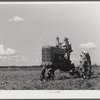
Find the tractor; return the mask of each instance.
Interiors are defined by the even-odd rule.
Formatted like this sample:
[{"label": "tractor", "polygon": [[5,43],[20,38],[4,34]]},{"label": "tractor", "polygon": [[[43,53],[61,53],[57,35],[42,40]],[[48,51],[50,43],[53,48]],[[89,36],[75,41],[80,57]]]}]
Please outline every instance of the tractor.
[{"label": "tractor", "polygon": [[65,52],[65,50],[61,48],[55,46],[51,46],[47,45],[49,46],[43,46],[42,49],[42,65],[41,63],[42,69],[40,77],[41,81],[44,79],[46,80],[50,79],[48,80],[52,79],[53,80],[55,76],[54,73],[58,68],[59,70],[65,72],[69,71],[70,73],[74,73],[73,72],[75,68],[75,67],[71,62],[71,60],[67,59],[64,58]]}]

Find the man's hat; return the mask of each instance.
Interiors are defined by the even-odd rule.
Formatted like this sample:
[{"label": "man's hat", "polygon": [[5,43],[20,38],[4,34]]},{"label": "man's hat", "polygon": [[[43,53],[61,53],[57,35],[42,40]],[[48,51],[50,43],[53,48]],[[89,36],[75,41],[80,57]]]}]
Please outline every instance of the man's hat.
[{"label": "man's hat", "polygon": [[66,37],[65,36],[64,41],[68,41],[68,38]]}]

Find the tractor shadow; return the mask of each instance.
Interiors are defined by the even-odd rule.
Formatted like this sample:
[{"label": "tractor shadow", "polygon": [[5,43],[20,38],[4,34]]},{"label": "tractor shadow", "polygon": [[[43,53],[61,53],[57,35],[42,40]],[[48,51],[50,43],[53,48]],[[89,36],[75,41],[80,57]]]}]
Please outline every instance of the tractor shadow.
[{"label": "tractor shadow", "polygon": [[[61,76],[56,80],[60,80],[71,79],[81,79],[83,77],[75,76]],[[92,76],[88,79],[96,79],[100,78],[100,72],[99,75],[90,75]]]},{"label": "tractor shadow", "polygon": [[100,73],[93,73],[93,71],[90,79],[95,79],[100,78]]},{"label": "tractor shadow", "polygon": [[[61,80],[70,79],[78,79],[81,78],[79,79],[83,78],[76,75],[75,77],[75,75],[71,75],[67,73],[68,74],[64,73],[60,73],[59,77],[56,77],[57,80]],[[100,72],[95,72],[97,73],[93,72],[92,71],[91,76],[89,79],[96,79],[100,78]]]},{"label": "tractor shadow", "polygon": [[60,76],[57,80],[62,80],[67,79],[71,79],[71,77],[64,76]]},{"label": "tractor shadow", "polygon": [[89,79],[95,79],[100,78],[100,77],[96,76],[93,76]]}]

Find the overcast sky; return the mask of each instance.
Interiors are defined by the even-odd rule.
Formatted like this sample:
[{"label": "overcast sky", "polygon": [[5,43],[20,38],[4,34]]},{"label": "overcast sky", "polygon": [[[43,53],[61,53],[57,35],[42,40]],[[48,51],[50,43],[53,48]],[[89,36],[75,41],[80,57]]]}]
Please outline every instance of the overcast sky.
[{"label": "overcast sky", "polygon": [[100,64],[100,2],[90,3],[75,3],[71,2],[73,3],[57,4],[45,4],[41,3],[35,4],[0,4],[0,65],[34,65],[41,64],[41,47],[45,45],[55,45],[55,40],[58,35],[59,37],[61,42],[63,41],[64,37],[68,37],[69,38],[69,42],[72,44],[73,52],[71,55],[71,58],[74,63],[77,64],[79,59],[79,55],[80,55],[82,51],[89,51],[91,56],[92,62],[93,63],[95,63]]}]

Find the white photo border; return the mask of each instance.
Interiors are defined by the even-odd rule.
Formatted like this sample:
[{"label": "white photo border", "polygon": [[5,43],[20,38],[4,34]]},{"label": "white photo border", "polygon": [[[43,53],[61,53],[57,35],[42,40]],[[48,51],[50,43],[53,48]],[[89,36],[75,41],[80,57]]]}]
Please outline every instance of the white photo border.
[{"label": "white photo border", "polygon": [[[99,99],[100,97],[100,90],[0,90],[0,99]],[[53,1],[48,2],[50,1],[46,2],[38,2],[40,1],[36,2],[36,1],[34,2],[0,2],[0,4],[20,4],[18,5],[23,4],[40,4],[38,3],[45,4],[63,4],[70,3],[68,4],[72,3],[76,4],[79,3],[77,4],[86,3],[100,3],[100,1],[81,1],[83,2],[79,1],[74,1],[72,2],[68,1],[58,2],[60,1],[56,2],[58,1],[52,2]]]}]

